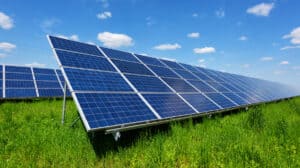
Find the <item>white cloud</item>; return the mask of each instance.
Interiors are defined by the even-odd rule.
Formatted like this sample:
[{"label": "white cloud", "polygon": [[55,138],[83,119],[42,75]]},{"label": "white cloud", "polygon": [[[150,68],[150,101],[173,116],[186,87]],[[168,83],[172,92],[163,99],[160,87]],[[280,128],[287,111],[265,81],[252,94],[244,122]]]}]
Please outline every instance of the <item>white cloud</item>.
[{"label": "white cloud", "polygon": [[161,59],[162,59],[175,62],[177,60],[173,58],[162,57]]},{"label": "white cloud", "polygon": [[199,16],[198,15],[197,13],[193,13],[192,16],[193,17],[195,18]]},{"label": "white cloud", "polygon": [[290,63],[287,61],[282,61],[281,60],[280,65],[288,65]]},{"label": "white cloud", "polygon": [[194,48],[193,50],[195,54],[199,54],[214,53],[216,51],[215,48],[211,47],[204,47],[202,48]]},{"label": "white cloud", "polygon": [[198,61],[200,64],[205,62],[205,59],[199,59]]},{"label": "white cloud", "polygon": [[7,56],[5,53],[0,53],[0,58],[3,58]]},{"label": "white cloud", "polygon": [[180,47],[182,46],[177,43],[172,44],[166,43],[168,44],[161,44],[153,47],[154,49],[159,50],[174,50],[182,48]]},{"label": "white cloud", "polygon": [[264,61],[272,61],[273,59],[273,57],[263,57],[259,60]]},{"label": "white cloud", "polygon": [[57,35],[58,37],[71,40],[78,41],[79,41],[79,36],[75,34],[69,36],[61,35]]},{"label": "white cloud", "polygon": [[0,42],[0,50],[2,50],[8,52],[9,52],[16,48],[16,45],[12,44],[13,43],[4,42]]},{"label": "white cloud", "polygon": [[12,28],[13,28],[14,24],[13,21],[14,20],[5,14],[6,13],[0,12],[0,27],[3,29],[8,30]]},{"label": "white cloud", "polygon": [[129,36],[125,34],[121,34],[108,32],[101,32],[103,33],[98,33],[98,35],[97,37],[99,41],[103,43],[104,46],[114,48],[125,46],[132,46],[133,44],[133,39]]},{"label": "white cloud", "polygon": [[269,15],[271,11],[274,7],[274,3],[261,3],[259,4],[254,6],[247,9],[247,13],[250,14],[252,14],[258,16],[269,16]]},{"label": "white cloud", "polygon": [[32,62],[34,63],[25,64],[25,66],[39,67],[44,67],[47,65],[36,62]]},{"label": "white cloud", "polygon": [[225,17],[225,11],[222,9],[218,9],[220,10],[215,11],[215,15],[219,18],[221,18]]},{"label": "white cloud", "polygon": [[248,40],[248,37],[243,35],[244,36],[240,36],[239,39],[240,41],[244,41]]},{"label": "white cloud", "polygon": [[200,37],[200,33],[198,32],[194,32],[187,34],[187,37],[192,38],[199,38]]},{"label": "white cloud", "polygon": [[250,68],[250,64],[243,64],[242,67],[245,68]]},{"label": "white cloud", "polygon": [[298,27],[294,29],[289,33],[291,34],[284,35],[283,38],[286,39],[290,38],[291,40],[289,41],[293,44],[300,44],[300,27]]},{"label": "white cloud", "polygon": [[97,14],[97,18],[101,20],[104,20],[112,17],[112,13],[108,11],[105,11],[105,12]]},{"label": "white cloud", "polygon": [[300,45],[296,46],[287,46],[280,48],[280,50],[284,50],[295,49],[300,48]]}]

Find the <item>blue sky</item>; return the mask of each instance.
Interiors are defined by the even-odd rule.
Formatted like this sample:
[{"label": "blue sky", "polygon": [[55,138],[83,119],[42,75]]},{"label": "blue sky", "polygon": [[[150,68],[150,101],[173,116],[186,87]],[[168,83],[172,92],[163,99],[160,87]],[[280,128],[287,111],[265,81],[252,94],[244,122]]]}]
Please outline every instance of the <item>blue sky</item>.
[{"label": "blue sky", "polygon": [[133,52],[172,59],[182,62],[228,72],[252,76],[285,83],[299,87],[300,79],[300,0],[258,0],[244,1],[221,0],[207,1],[191,0],[185,3],[178,0],[150,0],[64,0],[38,1],[4,0],[0,0],[0,63],[21,65],[30,64],[56,68],[57,64],[54,58],[45,34],[57,35],[72,39]]}]

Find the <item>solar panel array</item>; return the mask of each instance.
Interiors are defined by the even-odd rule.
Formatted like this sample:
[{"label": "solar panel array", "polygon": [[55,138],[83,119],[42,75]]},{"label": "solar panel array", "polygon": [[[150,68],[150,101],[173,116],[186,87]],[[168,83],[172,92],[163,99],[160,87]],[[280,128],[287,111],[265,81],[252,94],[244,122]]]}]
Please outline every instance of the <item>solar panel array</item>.
[{"label": "solar panel array", "polygon": [[253,78],[206,69],[195,66],[130,53],[64,39],[52,36],[49,36],[49,40],[67,83],[78,108],[80,115],[85,126],[88,131],[117,128],[184,117],[192,117],[204,113],[215,111],[221,111],[263,102],[267,102],[295,96],[300,93],[284,85],[259,79]]},{"label": "solar panel array", "polygon": [[[11,99],[22,99],[40,97],[61,97],[65,94],[63,94],[64,79],[60,70],[41,68],[21,66],[4,65],[0,65],[0,91],[1,95],[0,98]],[[67,95],[70,96],[70,93],[67,89]]]}]

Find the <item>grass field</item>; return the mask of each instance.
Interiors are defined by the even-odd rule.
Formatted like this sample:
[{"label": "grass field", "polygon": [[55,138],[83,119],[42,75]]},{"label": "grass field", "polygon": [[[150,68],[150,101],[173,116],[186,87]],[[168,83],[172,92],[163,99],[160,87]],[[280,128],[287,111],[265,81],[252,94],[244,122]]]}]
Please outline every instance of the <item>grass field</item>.
[{"label": "grass field", "polygon": [[67,101],[67,123],[62,127],[61,122],[61,110],[62,100],[38,100],[30,102],[2,102],[0,106],[0,167],[127,167],[300,167],[300,97],[285,101],[252,107],[247,111],[241,111],[226,115],[217,115],[210,118],[205,117],[200,119],[174,123],[122,133],[121,140],[116,143],[111,135],[105,135],[101,133],[91,134],[86,133],[81,122],[77,123],[74,128],[69,128],[70,124],[78,115],[72,100]]}]

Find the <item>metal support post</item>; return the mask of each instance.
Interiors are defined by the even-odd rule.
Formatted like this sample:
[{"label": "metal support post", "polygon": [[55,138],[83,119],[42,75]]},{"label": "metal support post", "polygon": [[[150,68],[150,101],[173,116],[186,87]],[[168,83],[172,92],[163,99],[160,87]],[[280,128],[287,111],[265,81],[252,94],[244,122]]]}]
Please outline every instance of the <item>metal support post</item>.
[{"label": "metal support post", "polygon": [[64,95],[63,100],[62,115],[62,121],[61,121],[63,125],[64,123],[65,118],[66,104],[66,100],[67,86],[66,81],[64,84]]}]

